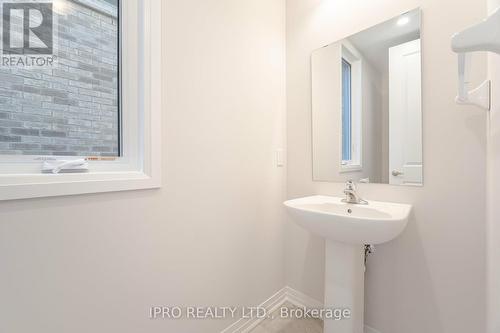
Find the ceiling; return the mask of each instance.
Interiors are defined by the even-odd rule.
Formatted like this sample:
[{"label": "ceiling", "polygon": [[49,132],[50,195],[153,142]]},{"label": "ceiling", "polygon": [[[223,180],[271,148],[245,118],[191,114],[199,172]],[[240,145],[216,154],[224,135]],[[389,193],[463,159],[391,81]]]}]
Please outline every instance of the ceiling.
[{"label": "ceiling", "polygon": [[[420,38],[420,10],[416,9],[358,33],[347,38],[354,46],[375,69],[382,74],[388,72],[388,48],[413,40]],[[403,25],[398,25],[398,20],[403,17],[407,17],[409,21]]]}]

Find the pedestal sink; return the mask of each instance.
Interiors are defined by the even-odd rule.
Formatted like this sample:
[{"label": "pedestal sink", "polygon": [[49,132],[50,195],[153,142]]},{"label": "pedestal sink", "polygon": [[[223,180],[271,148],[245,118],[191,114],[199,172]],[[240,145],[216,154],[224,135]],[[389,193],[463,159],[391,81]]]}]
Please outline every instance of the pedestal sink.
[{"label": "pedestal sink", "polygon": [[399,235],[405,228],[412,208],[410,205],[370,201],[365,205],[355,205],[343,203],[341,198],[322,196],[313,196],[288,201],[284,203],[292,218],[297,224],[317,235],[326,239],[325,295],[324,304],[327,309],[350,309],[351,317],[340,320],[324,319],[324,333],[363,333],[364,322],[363,318],[364,308],[364,244],[379,244],[391,241]]}]

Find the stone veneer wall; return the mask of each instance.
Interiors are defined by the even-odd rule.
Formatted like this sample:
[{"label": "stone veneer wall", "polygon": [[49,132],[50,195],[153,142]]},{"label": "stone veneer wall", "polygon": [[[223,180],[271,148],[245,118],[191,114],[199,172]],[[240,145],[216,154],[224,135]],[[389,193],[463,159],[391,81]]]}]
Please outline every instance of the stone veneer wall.
[{"label": "stone veneer wall", "polygon": [[57,17],[55,31],[58,37],[55,41],[55,52],[58,64],[53,67],[33,68],[14,68],[0,67],[0,154],[50,155],[71,156],[118,156],[118,138],[117,59],[117,8],[102,0],[65,0],[64,6],[54,7]]}]

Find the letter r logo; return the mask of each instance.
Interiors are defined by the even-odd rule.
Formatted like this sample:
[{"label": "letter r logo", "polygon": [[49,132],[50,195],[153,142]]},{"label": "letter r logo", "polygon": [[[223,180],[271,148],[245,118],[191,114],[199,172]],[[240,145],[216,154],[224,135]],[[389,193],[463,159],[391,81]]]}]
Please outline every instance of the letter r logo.
[{"label": "letter r logo", "polygon": [[3,29],[2,34],[3,54],[28,54],[49,55],[53,53],[53,18],[52,3],[38,3],[32,2],[30,3],[3,3]]}]

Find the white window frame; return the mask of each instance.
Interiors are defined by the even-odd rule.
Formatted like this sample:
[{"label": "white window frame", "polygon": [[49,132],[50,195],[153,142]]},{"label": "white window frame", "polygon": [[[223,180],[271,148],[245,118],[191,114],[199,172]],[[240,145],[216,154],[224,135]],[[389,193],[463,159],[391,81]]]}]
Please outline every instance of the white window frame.
[{"label": "white window frame", "polygon": [[[362,108],[362,71],[363,61],[361,56],[357,50],[347,42],[342,45],[342,58],[346,60],[351,66],[351,123],[352,127],[351,132],[351,139],[352,159],[349,161],[343,161],[342,156],[343,158],[342,135],[340,142],[340,159],[341,163],[340,172],[343,173],[358,171],[363,171],[363,166],[362,159],[363,154],[362,143]],[[343,66],[341,62],[339,66]]]},{"label": "white window frame", "polygon": [[[0,200],[8,200],[107,192],[157,188],[161,187],[161,147],[162,77],[162,0],[122,0],[120,23],[125,17],[126,23],[121,25],[121,84],[122,155],[112,161],[89,161],[89,172],[74,174],[41,174],[43,159],[55,157],[31,156],[0,156]],[[76,159],[73,157],[59,157],[59,159]],[[125,52],[125,50],[136,50],[136,52]]]}]

